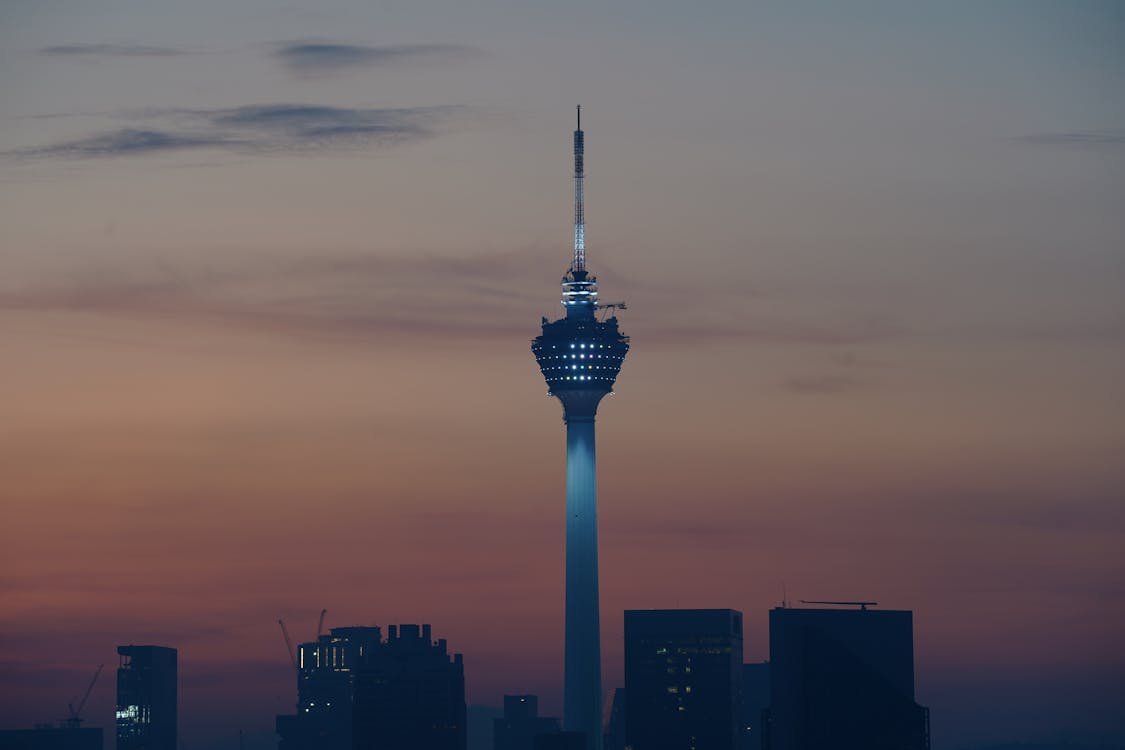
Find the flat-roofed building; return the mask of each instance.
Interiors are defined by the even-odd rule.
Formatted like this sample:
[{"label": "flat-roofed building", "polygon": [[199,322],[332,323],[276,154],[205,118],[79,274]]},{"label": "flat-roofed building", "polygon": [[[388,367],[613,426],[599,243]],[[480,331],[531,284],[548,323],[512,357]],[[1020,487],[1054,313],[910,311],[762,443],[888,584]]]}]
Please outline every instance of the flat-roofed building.
[{"label": "flat-roofed building", "polygon": [[625,702],[626,746],[634,750],[741,750],[743,649],[741,612],[729,609],[700,609],[696,610],[630,610],[625,612]]},{"label": "flat-roofed building", "polygon": [[929,710],[915,703],[912,616],[911,611],[867,609],[868,603],[858,603],[858,609],[778,607],[770,611],[770,703],[767,747],[771,750],[927,750],[929,746]]}]

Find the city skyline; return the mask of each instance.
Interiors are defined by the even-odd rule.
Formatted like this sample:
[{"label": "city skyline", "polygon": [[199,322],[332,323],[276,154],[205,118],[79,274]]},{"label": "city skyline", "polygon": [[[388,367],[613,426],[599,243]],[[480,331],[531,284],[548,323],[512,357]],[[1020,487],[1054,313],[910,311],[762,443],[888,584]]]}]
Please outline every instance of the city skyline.
[{"label": "city skyline", "polygon": [[[202,2],[165,8],[117,0],[103,4],[10,2],[0,13],[0,340],[5,356],[0,472],[8,539],[0,555],[2,728],[58,719],[120,643],[160,643],[180,650],[181,724],[192,749],[219,747],[240,729],[265,731],[293,705],[292,671],[275,620],[283,615],[298,642],[309,640],[322,607],[331,626],[429,621],[463,653],[469,704],[499,706],[503,694],[538,694],[544,715],[561,715],[563,552],[560,428],[527,352],[540,315],[559,315],[551,293],[571,241],[569,143],[575,101],[591,134],[588,231],[606,301],[629,300],[621,324],[638,344],[599,437],[603,689],[621,687],[624,609],[729,607],[743,612],[746,662],[768,656],[766,611],[782,599],[871,599],[914,612],[917,701],[931,709],[937,750],[1079,732],[1125,737],[1111,709],[1125,699],[1122,582],[1125,337],[1125,133],[1123,15],[1114,3],[951,3],[925,7],[714,3],[701,12],[665,3],[514,8],[506,5],[318,3]],[[106,683],[92,692],[86,714],[113,715]]]}]

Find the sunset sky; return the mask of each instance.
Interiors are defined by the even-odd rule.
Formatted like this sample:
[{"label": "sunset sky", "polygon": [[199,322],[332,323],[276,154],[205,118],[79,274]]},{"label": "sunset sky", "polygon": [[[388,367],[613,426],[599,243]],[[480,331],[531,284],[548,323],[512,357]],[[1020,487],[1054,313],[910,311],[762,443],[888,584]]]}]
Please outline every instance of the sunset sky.
[{"label": "sunset sky", "polygon": [[628,301],[620,322],[634,347],[598,419],[604,686],[622,685],[622,609],[725,606],[745,612],[746,661],[768,656],[767,610],[782,599],[865,599],[914,612],[917,700],[931,708],[935,750],[1077,733],[1125,742],[1125,81],[1125,5],[1117,2],[616,2],[3,0],[0,17],[0,729],[59,719],[101,662],[107,665],[85,711],[90,724],[111,727],[116,644],[152,642],[181,650],[181,735],[189,750],[236,748],[238,731],[268,748],[275,714],[292,711],[296,686],[276,620],[284,616],[297,640],[311,639],[322,607],[329,626],[426,622],[464,656],[469,703],[498,706],[504,693],[533,692],[557,715],[562,694],[564,425],[529,352],[542,315],[560,315],[558,283],[570,257],[573,105],[584,105],[588,260],[606,301]]}]

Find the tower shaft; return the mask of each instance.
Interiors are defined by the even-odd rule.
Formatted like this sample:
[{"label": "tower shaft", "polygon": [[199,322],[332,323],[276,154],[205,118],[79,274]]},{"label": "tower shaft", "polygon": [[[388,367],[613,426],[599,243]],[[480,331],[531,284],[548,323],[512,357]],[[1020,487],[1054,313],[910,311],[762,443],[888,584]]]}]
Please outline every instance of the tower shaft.
[{"label": "tower shaft", "polygon": [[564,729],[586,733],[588,750],[600,750],[602,743],[601,667],[596,498],[595,416],[567,414],[566,544]]}]

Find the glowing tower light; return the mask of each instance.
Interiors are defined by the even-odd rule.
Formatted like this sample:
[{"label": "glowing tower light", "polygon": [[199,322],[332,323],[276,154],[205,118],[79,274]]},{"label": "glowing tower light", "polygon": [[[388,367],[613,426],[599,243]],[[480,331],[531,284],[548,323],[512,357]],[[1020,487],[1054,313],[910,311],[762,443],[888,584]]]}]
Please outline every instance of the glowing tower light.
[{"label": "glowing tower light", "polygon": [[562,403],[567,431],[565,649],[564,729],[586,733],[586,750],[602,750],[602,710],[596,500],[595,419],[599,402],[611,391],[629,348],[629,337],[620,333],[616,316],[598,320],[597,281],[586,269],[584,205],[584,138],[578,109],[578,127],[574,132],[575,200],[574,255],[570,268],[562,280],[562,301],[566,316],[552,322],[543,317],[542,334],[533,341],[532,349],[550,393]]}]

